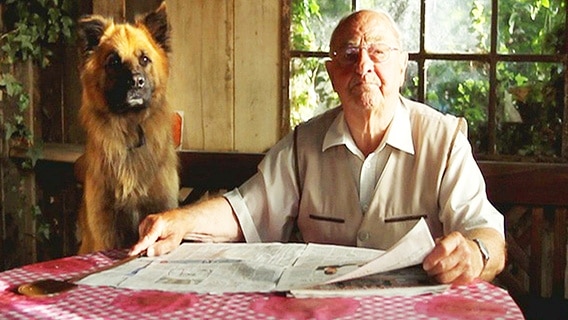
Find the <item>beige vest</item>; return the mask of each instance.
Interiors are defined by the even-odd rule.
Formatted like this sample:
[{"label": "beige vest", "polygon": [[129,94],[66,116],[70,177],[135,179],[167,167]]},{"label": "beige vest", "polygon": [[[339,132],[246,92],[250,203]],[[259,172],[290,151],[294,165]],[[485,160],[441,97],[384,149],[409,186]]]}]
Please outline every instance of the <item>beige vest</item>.
[{"label": "beige vest", "polygon": [[327,112],[315,119],[297,127],[296,150],[301,193],[299,206],[298,227],[305,242],[328,243],[382,249],[388,249],[414,226],[420,217],[425,218],[434,237],[441,236],[443,231],[439,216],[440,208],[438,204],[439,189],[453,141],[460,130],[467,130],[464,119],[442,114],[424,105],[403,99],[404,106],[409,110],[415,154],[414,155],[395,149],[391,153],[377,185],[368,211],[363,215],[358,197],[357,181],[353,178],[347,157],[354,156],[344,145],[332,147],[322,152],[322,144],[327,131],[341,109],[337,108]]}]

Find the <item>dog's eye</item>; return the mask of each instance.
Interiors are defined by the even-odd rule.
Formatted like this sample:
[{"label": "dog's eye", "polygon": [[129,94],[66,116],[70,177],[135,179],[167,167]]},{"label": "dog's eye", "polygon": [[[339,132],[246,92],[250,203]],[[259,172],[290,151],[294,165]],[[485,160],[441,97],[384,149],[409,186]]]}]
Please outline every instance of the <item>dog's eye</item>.
[{"label": "dog's eye", "polygon": [[151,63],[151,61],[149,57],[143,54],[144,55],[141,55],[139,59],[139,63],[140,65],[145,67],[146,66],[150,63]]},{"label": "dog's eye", "polygon": [[106,66],[113,67],[120,65],[121,64],[121,60],[119,55],[116,53],[111,53],[107,58]]}]

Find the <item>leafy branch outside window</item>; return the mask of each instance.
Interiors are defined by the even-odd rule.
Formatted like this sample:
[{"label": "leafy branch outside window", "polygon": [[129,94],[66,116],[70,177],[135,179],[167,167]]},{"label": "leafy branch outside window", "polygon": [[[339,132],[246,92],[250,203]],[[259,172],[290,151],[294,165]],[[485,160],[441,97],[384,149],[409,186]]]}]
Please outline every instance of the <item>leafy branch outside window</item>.
[{"label": "leafy branch outside window", "polygon": [[[21,169],[32,169],[41,153],[41,141],[33,137],[33,131],[26,123],[26,112],[30,106],[31,98],[23,83],[14,76],[14,72],[22,63],[31,62],[42,69],[50,65],[50,58],[53,54],[50,48],[71,39],[73,20],[70,15],[72,4],[72,0],[33,0],[29,1],[13,0],[5,0],[0,5],[1,16],[0,21],[1,32],[0,39],[0,103],[2,107],[0,111],[0,131],[2,132],[3,146],[8,147],[22,147],[26,149],[27,157],[20,165]],[[37,232],[48,239],[49,233],[49,225],[40,222],[37,226]],[[38,220],[42,216],[38,206],[32,204],[32,215]],[[21,199],[22,207],[28,204],[25,199]]]}]

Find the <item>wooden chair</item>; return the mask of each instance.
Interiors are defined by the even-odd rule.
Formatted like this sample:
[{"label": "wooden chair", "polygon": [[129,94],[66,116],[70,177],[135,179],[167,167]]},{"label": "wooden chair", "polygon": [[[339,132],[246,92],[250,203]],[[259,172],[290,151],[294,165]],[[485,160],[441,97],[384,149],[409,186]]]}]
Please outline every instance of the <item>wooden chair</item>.
[{"label": "wooden chair", "polygon": [[565,318],[568,314],[568,303],[566,289],[568,190],[568,166],[563,164],[540,164],[489,162],[479,162],[486,180],[488,196],[491,202],[498,207],[505,216],[507,249],[507,267],[498,279],[510,292],[524,311],[527,318],[544,319]]}]

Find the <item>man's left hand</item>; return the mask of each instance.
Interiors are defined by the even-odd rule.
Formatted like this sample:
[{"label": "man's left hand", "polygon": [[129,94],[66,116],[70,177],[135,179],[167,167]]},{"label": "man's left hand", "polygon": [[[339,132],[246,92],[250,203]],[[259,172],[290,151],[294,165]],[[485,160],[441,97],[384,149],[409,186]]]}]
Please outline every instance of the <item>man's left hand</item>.
[{"label": "man's left hand", "polygon": [[466,284],[479,277],[483,270],[483,262],[481,254],[475,242],[466,238],[459,232],[453,232],[445,236],[437,239],[435,247],[429,255],[423,260],[423,268],[429,275],[441,283]]}]

